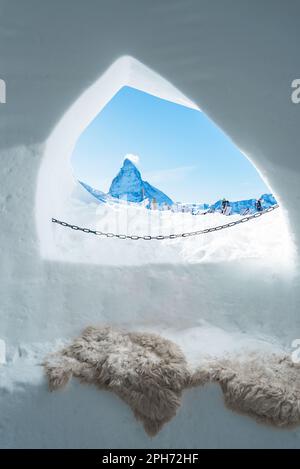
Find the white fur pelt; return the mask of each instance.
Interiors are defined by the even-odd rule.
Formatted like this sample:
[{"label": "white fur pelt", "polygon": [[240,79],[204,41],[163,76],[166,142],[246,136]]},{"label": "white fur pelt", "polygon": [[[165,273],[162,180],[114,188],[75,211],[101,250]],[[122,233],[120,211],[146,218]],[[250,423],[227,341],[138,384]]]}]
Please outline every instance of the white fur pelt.
[{"label": "white fur pelt", "polygon": [[72,376],[79,378],[82,382],[94,384],[103,389],[113,391],[130,406],[137,418],[141,420],[147,433],[152,436],[156,434],[175,414],[180,405],[182,392],[186,388],[202,385],[210,382],[217,383],[221,386],[226,404],[232,409],[248,414],[259,421],[277,426],[286,427],[300,423],[300,369],[292,363],[286,354],[265,354],[253,353],[245,354],[239,359],[231,355],[221,359],[206,359],[196,371],[191,371],[182,352],[177,345],[166,339],[151,333],[128,332],[105,327],[89,327],[67,347],[47,358],[44,364],[48,379],[50,389],[54,390],[65,386]]},{"label": "white fur pelt", "polygon": [[185,358],[177,345],[157,335],[148,333],[132,333],[113,329],[109,327],[98,328],[89,326],[72,344],[61,351],[48,357],[44,364],[48,378],[50,390],[54,390],[65,386],[73,374],[83,382],[94,384],[101,388],[115,392],[122,399],[131,407],[136,417],[141,420],[148,435],[154,435],[160,430],[162,426],[174,416],[179,406],[182,392],[187,385],[190,378]]},{"label": "white fur pelt", "polygon": [[290,427],[300,424],[300,370],[299,365],[294,364],[286,353],[253,353],[244,354],[239,358],[230,355],[225,359],[219,359],[211,360],[206,366],[202,366],[193,374],[192,381],[194,386],[210,382],[218,383],[221,387],[226,405],[232,409],[250,415],[260,422],[281,427]]}]

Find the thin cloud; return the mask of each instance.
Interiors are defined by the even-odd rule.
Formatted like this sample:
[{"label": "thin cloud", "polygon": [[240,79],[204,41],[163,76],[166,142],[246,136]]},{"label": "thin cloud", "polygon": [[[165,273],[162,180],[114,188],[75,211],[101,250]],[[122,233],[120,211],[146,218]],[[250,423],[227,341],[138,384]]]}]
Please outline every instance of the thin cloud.
[{"label": "thin cloud", "polygon": [[140,160],[140,157],[139,156],[135,154],[127,153],[124,158],[125,159],[123,160],[128,159],[134,163],[134,164],[138,164]]},{"label": "thin cloud", "polygon": [[175,168],[160,170],[152,171],[143,173],[143,179],[147,180],[152,184],[160,184],[166,181],[171,182],[178,182],[184,180],[191,172],[195,170],[196,167],[194,166],[184,166]]}]

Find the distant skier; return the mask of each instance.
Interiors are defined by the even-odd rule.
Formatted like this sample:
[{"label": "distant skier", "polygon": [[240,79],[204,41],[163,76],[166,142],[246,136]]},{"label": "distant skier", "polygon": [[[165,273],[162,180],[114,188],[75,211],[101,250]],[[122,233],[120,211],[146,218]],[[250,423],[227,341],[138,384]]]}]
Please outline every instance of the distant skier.
[{"label": "distant skier", "polygon": [[158,208],[158,206],[156,198],[154,197],[151,202],[151,210],[157,210]]},{"label": "distant skier", "polygon": [[262,206],[262,202],[261,199],[257,199],[259,200],[256,200],[256,210],[257,212],[261,212],[263,210]]},{"label": "distant skier", "polygon": [[230,205],[229,201],[225,198],[223,198],[222,201],[222,214],[226,215],[230,206]]}]

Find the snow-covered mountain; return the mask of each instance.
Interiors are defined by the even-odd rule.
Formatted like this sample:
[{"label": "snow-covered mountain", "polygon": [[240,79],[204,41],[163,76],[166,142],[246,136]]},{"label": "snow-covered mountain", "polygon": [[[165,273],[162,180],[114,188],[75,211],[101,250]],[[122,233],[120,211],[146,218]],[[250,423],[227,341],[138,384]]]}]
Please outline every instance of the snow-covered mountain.
[{"label": "snow-covered mountain", "polygon": [[78,181],[84,189],[101,202],[106,202],[107,200],[107,196],[104,192],[97,190],[93,188],[87,184],[81,181]]},{"label": "snow-covered mountain", "polygon": [[[256,207],[256,203],[257,199],[251,199],[229,202],[229,207],[228,215],[238,214],[242,215],[245,213],[254,213],[257,211]],[[273,205],[277,204],[275,197],[271,194],[264,194],[260,196],[262,209],[266,209]],[[222,200],[219,200],[213,204],[209,206],[209,212],[216,212],[221,211],[222,207]]]},{"label": "snow-covered mountain", "polygon": [[[217,212],[222,212],[222,200],[219,200],[213,204],[187,204],[178,202],[174,203],[167,195],[146,181],[143,180],[140,172],[131,160],[125,159],[120,170],[113,180],[108,193],[103,192],[95,189],[83,182],[79,181],[82,187],[100,202],[105,203],[109,202],[114,203],[126,202],[131,203],[141,203],[147,208],[152,208],[163,209],[168,208],[175,212],[189,212],[195,214],[208,212],[212,213]],[[226,214],[230,215],[237,214],[243,215],[257,212],[256,203],[257,199],[253,199],[234,201],[229,201],[229,208]],[[260,196],[262,208],[265,209],[277,203],[277,201],[272,194],[264,194]]]},{"label": "snow-covered mountain", "polygon": [[115,198],[126,200],[129,202],[139,203],[147,200],[150,205],[154,200],[157,205],[165,205],[172,206],[173,202],[167,195],[147,182],[142,180],[141,174],[132,161],[128,159],[125,159],[122,167],[117,175],[113,180],[109,190],[109,195]]}]

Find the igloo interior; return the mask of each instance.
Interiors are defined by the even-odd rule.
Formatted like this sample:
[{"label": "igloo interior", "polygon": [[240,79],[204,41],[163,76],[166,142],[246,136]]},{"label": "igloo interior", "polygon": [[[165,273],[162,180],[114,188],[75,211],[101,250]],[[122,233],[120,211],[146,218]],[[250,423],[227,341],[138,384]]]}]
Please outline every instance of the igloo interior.
[{"label": "igloo interior", "polygon": [[[278,0],[251,1],[241,0],[201,0],[148,2],[139,0],[113,0],[109,2],[70,0],[43,2],[36,0],[0,0],[0,78],[6,82],[6,104],[0,104],[1,200],[1,338],[6,344],[6,363],[0,367],[0,400],[4,425],[0,425],[0,448],[72,448],[105,447],[113,448],[282,447],[300,447],[300,427],[279,430],[259,424],[247,416],[235,413],[225,407],[220,389],[214,384],[186,391],[178,415],[153,439],[144,434],[128,407],[112,394],[73,382],[65,393],[49,394],[40,363],[44,355],[91,324],[109,324],[135,330],[154,331],[178,343],[191,363],[202,353],[222,354],[229,349],[238,355],[248,349],[281,348],[291,351],[291,344],[300,334],[299,304],[300,298],[298,246],[300,242],[299,185],[299,138],[300,106],[291,101],[291,84],[299,72],[296,61],[300,26],[300,6],[298,0],[290,0],[288,7]],[[191,107],[200,108],[223,130],[254,165],[273,190],[279,202],[282,219],[288,233],[290,263],[285,262],[286,252],[281,252],[282,262],[270,264],[252,259],[204,263],[164,262],[132,265],[128,262],[111,265],[67,260],[57,255],[51,217],[60,215],[72,184],[68,157],[78,135],[99,110],[124,83]]]}]

